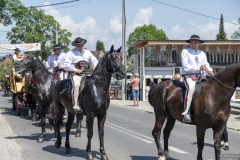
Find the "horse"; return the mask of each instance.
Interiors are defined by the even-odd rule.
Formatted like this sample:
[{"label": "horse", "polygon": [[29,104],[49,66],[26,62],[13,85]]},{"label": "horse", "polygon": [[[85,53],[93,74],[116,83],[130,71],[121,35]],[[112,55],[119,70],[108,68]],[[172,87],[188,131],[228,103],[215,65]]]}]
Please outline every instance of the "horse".
[{"label": "horse", "polygon": [[35,95],[36,93],[36,89],[34,85],[33,76],[31,72],[27,72],[25,75],[25,89],[26,93],[25,98],[26,98],[26,102],[31,112],[30,116],[31,116],[32,121],[35,121],[36,119],[36,107],[37,107],[36,103],[37,103]]},{"label": "horse", "polygon": [[40,143],[44,142],[44,138],[46,134],[45,122],[46,120],[46,111],[48,107],[49,107],[52,100],[53,91],[56,85],[59,81],[59,79],[52,75],[47,69],[41,61],[40,59],[32,55],[27,55],[24,59],[15,64],[15,71],[18,73],[22,73],[27,70],[33,71],[32,72],[32,76],[34,81],[35,87],[35,96],[38,103],[39,113],[40,113],[41,121],[42,132],[39,137],[37,141],[39,143]]},{"label": "horse", "polygon": [[[205,133],[207,128],[212,128],[214,141],[215,159],[219,160],[221,149],[220,140],[228,117],[230,113],[230,100],[236,88],[240,86],[240,64],[233,64],[218,72],[217,74],[202,82],[201,89],[192,101],[190,114],[191,112],[192,121],[191,125],[196,125],[197,141],[198,150],[197,159],[202,160],[202,153],[204,146],[204,139]],[[180,99],[182,92],[182,82],[175,80],[166,80],[157,85],[154,85],[150,90],[148,98],[150,103],[154,109],[155,117],[155,124],[152,132],[158,151],[159,159],[170,159],[168,148],[168,140],[170,136],[171,131],[174,127],[176,120],[183,122],[183,115],[181,114],[184,110],[183,103],[181,103]],[[167,120],[165,127],[163,131],[164,143],[164,151],[162,148],[160,142],[161,130],[165,120]]]},{"label": "horse", "polygon": [[[88,142],[86,147],[87,157],[88,160],[92,160],[93,158],[91,151],[91,141],[93,134],[93,128],[94,118],[97,117],[98,121],[98,129],[99,133],[100,145],[101,160],[109,160],[105,151],[103,138],[104,136],[104,125],[106,118],[110,100],[109,94],[109,90],[111,79],[112,74],[116,75],[117,79],[123,79],[125,76],[125,72],[124,67],[122,64],[122,59],[120,55],[121,47],[115,51],[113,44],[108,54],[106,54],[99,60],[98,64],[95,69],[91,75],[86,77],[85,85],[80,97],[80,104],[83,109],[83,114],[79,114],[77,114],[79,121],[79,115],[80,115],[80,120],[79,125],[81,124],[82,116],[86,114],[87,134]],[[65,79],[56,85],[53,96],[54,116],[55,128],[57,132],[57,139],[55,143],[55,148],[60,148],[62,139],[60,131],[60,121],[62,116],[65,109],[68,111],[68,119],[66,125],[66,140],[65,145],[67,154],[71,154],[72,152],[69,141],[69,136],[72,124],[74,120],[75,113],[73,109],[72,92],[72,83],[71,79]]]}]

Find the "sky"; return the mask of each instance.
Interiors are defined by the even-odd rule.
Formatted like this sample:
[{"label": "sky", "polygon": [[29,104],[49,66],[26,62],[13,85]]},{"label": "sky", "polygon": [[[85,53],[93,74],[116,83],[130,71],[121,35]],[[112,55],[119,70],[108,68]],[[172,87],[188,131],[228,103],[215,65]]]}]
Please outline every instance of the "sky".
[{"label": "sky", "polygon": [[[194,34],[198,34],[202,40],[215,40],[219,30],[219,20],[222,13],[224,20],[235,24],[224,22],[224,28],[229,40],[233,32],[237,31],[240,26],[237,21],[240,16],[240,0],[203,0],[199,1],[187,0],[126,0],[126,41],[130,33],[133,32],[135,27],[147,24],[154,24],[158,29],[162,29],[170,40],[185,40]],[[42,7],[46,14],[53,16],[60,24],[62,28],[66,29],[72,33],[71,42],[77,37],[81,37],[87,40],[85,47],[90,50],[95,50],[97,40],[103,41],[105,45],[105,50],[109,50],[112,44],[117,48],[122,45],[122,0],[83,0],[77,2],[54,6]],[[21,2],[27,7],[51,4],[69,1],[71,0],[22,0]],[[0,44],[9,44],[9,42],[6,38],[6,32],[1,31],[9,31],[12,26],[5,27],[0,24]],[[70,44],[69,49],[73,48]],[[205,16],[198,15],[200,14],[205,15]],[[179,8],[185,9],[183,10],[177,8]],[[191,13],[195,12],[199,14]]]}]

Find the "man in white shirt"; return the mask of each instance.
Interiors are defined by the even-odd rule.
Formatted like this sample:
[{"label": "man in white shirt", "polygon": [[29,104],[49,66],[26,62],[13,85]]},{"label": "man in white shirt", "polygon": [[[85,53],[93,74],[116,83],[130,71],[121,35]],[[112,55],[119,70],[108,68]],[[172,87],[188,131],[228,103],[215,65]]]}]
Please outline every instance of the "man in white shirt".
[{"label": "man in white shirt", "polygon": [[80,63],[78,62],[83,61],[85,61],[89,63],[90,63],[93,68],[93,69],[97,66],[98,62],[97,58],[89,51],[85,49],[84,48],[85,43],[86,45],[87,40],[80,38],[82,37],[78,37],[72,42],[72,46],[75,46],[75,48],[70,51],[66,54],[66,56],[63,67],[65,71],[76,73],[73,75],[74,87],[74,108],[76,113],[80,113],[83,111],[79,103],[78,102],[78,95],[79,95],[81,91],[79,91],[80,84],[82,77],[81,75],[82,71],[81,69],[77,68],[76,69],[74,64]]},{"label": "man in white shirt", "polygon": [[[53,47],[53,51],[54,53],[49,56],[51,57],[49,57],[47,62],[46,63],[46,67],[49,68],[54,68],[60,71],[62,68],[63,70],[63,65],[66,55],[65,53],[61,52],[61,48],[60,45],[56,44]],[[59,76],[60,80],[61,80],[65,79],[64,74],[64,73],[62,70],[61,73]]]},{"label": "man in white shirt", "polygon": [[213,75],[213,70],[210,66],[207,60],[206,54],[202,51],[198,50],[200,44],[205,42],[204,41],[199,39],[201,38],[197,35],[192,35],[189,40],[185,41],[190,44],[190,47],[182,50],[181,57],[182,65],[182,69],[180,74],[183,76],[183,81],[185,84],[187,89],[186,94],[184,99],[184,103],[185,111],[181,114],[184,115],[183,121],[186,122],[191,122],[191,118],[189,113],[189,109],[191,104],[192,98],[193,93],[195,89],[195,85],[197,78],[198,75],[202,70],[203,74],[208,74]]},{"label": "man in white shirt", "polygon": [[23,56],[20,56],[19,53],[21,50],[18,48],[14,49],[15,53],[14,51],[13,58],[14,62],[21,61],[23,58]]}]

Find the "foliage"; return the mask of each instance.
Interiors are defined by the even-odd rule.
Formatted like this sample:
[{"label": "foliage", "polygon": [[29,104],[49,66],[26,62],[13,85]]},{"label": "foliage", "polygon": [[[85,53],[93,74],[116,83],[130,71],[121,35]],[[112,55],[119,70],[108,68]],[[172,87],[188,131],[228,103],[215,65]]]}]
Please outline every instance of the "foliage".
[{"label": "foliage", "polygon": [[11,21],[11,16],[7,9],[8,7],[8,5],[7,0],[0,0],[0,24],[5,25],[3,26],[7,26],[13,23]]},{"label": "foliage", "polygon": [[[233,39],[240,39],[240,28],[239,26],[238,30],[233,33],[231,37]],[[240,16],[238,20],[239,25],[240,27]]]},{"label": "foliage", "polygon": [[128,59],[127,62],[127,72],[129,73],[133,73],[134,69],[134,68],[133,64],[132,59]]},{"label": "foliage", "polygon": [[49,15],[45,15],[43,10],[37,10],[37,8],[33,7],[27,8],[23,6],[19,0],[12,0],[8,3],[11,7],[9,10],[10,14],[11,13],[16,24],[16,26],[11,29],[12,30],[7,33],[7,37],[9,41],[13,44],[24,43],[41,43],[41,50],[43,59],[44,59],[48,56],[48,52],[56,42],[56,31],[58,31],[58,43],[62,48],[65,52],[69,50],[68,46],[70,42],[69,36],[70,37],[73,35],[65,29],[61,29],[59,24],[53,17]]},{"label": "foliage", "polygon": [[135,28],[133,32],[131,32],[128,39],[127,44],[129,48],[128,49],[128,59],[133,53],[134,55],[134,49],[131,47],[129,46],[138,40],[168,40],[168,38],[163,30],[161,29],[156,28],[156,26],[152,24],[146,25],[145,23],[145,25]]},{"label": "foliage", "polygon": [[96,46],[96,51],[105,51],[104,43],[102,41],[98,40],[97,39]]},{"label": "foliage", "polygon": [[227,40],[226,34],[227,35],[224,30],[224,22],[222,14],[221,15],[219,27],[219,32],[216,36],[216,40]]}]

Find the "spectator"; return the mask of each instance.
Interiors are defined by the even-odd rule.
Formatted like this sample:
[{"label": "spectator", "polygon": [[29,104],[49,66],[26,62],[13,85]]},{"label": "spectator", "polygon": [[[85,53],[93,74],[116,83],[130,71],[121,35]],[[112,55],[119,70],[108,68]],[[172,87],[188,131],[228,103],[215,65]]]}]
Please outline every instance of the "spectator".
[{"label": "spectator", "polygon": [[150,88],[155,84],[153,78],[150,78],[150,83],[149,84]]},{"label": "spectator", "polygon": [[163,80],[159,77],[158,80],[158,84]]},{"label": "spectator", "polygon": [[221,146],[222,146],[224,150],[229,150],[228,139],[228,133],[226,125],[225,126],[221,139]]},{"label": "spectator", "polygon": [[139,74],[137,73],[136,72],[134,76],[130,81],[130,83],[132,87],[132,91],[134,103],[134,106],[138,106],[139,98],[139,82],[140,84]]}]

